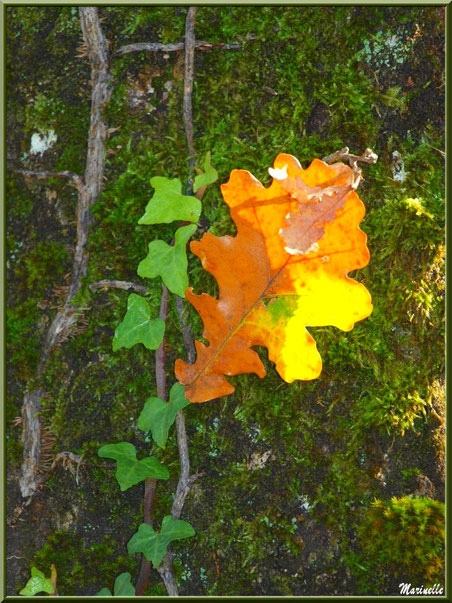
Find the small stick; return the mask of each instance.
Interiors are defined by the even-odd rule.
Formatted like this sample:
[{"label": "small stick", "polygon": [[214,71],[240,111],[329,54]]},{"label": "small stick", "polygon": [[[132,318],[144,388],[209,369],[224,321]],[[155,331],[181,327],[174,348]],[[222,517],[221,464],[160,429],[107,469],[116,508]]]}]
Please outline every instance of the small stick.
[{"label": "small stick", "polygon": [[179,320],[183,335],[184,343],[186,351],[187,357],[187,361],[191,364],[195,362],[196,352],[194,343],[194,339],[189,324],[185,321],[184,314],[184,306],[183,299],[176,295],[176,304]]},{"label": "small stick", "polygon": [[[113,53],[113,57],[122,56],[129,53],[145,51],[146,52],[173,52],[183,50],[185,46],[185,42],[165,44],[157,43],[145,42],[143,43],[136,43],[123,46]],[[227,43],[213,43],[206,41],[197,41],[195,44],[195,48],[201,50],[219,49],[226,50],[241,50],[241,45],[237,43],[225,44]]]},{"label": "small stick", "polygon": [[[89,59],[91,71],[91,98],[90,125],[88,134],[86,163],[83,178],[71,171],[41,171],[19,170],[26,177],[34,177],[40,180],[53,177],[67,178],[78,191],[77,208],[77,225],[76,244],[71,275],[71,279],[64,304],[58,311],[51,323],[42,349],[36,372],[37,382],[41,379],[47,360],[52,350],[65,340],[79,318],[80,308],[75,307],[73,301],[81,286],[82,278],[86,276],[88,260],[88,237],[90,221],[90,208],[98,199],[102,190],[105,161],[104,156],[107,129],[104,116],[104,109],[111,95],[110,82],[108,45],[102,31],[97,7],[79,7],[80,24]],[[38,466],[41,451],[39,431],[35,430],[33,439],[24,421],[23,438],[28,443],[25,447],[20,480],[21,493],[24,498],[33,495],[39,485]],[[22,417],[28,413],[27,405],[31,402],[34,406],[37,413],[40,409],[40,397],[41,391],[38,387],[31,393],[25,392],[22,408]]]},{"label": "small stick", "polygon": [[[183,119],[187,142],[189,155],[189,162],[190,172],[192,172],[195,166],[195,154],[193,128],[192,105],[192,98],[194,74],[195,33],[194,32],[194,25],[197,7],[189,7],[186,20],[185,35],[185,64],[184,85],[183,108]],[[191,187],[192,173],[190,173],[188,180]]]},{"label": "small stick", "polygon": [[82,463],[83,457],[83,455],[78,455],[69,451],[62,451],[56,455],[50,469],[52,470],[55,468],[59,461],[62,461],[67,460],[75,462],[78,466]]},{"label": "small stick", "polygon": [[373,152],[370,148],[366,148],[363,154],[359,155],[350,154],[348,146],[343,148],[323,158],[323,161],[328,164],[331,164],[337,161],[342,160],[348,161],[352,170],[353,170],[355,177],[353,185],[353,189],[357,188],[360,182],[362,175],[362,171],[358,166],[358,162],[374,164],[378,161],[378,155]]},{"label": "small stick", "polygon": [[46,171],[20,170],[16,171],[26,177],[32,177],[37,179],[42,180],[50,178],[65,178],[69,180],[71,185],[72,185],[79,191],[81,190],[84,184],[82,177],[74,172],[68,171],[67,170],[58,172]]},{"label": "small stick", "polygon": [[[146,478],[145,483],[143,517],[143,522],[153,526],[152,509],[155,497],[157,485],[157,480],[154,478]],[[135,596],[143,596],[144,592],[145,592],[149,582],[151,567],[151,562],[146,559],[144,555],[142,555],[140,571],[135,587]]]},{"label": "small stick", "polygon": [[[187,12],[185,35],[185,44],[177,45],[170,45],[172,50],[185,48],[185,66],[183,112],[183,119],[189,153],[189,164],[190,170],[186,194],[190,194],[192,187],[192,176],[195,164],[195,155],[192,112],[192,98],[194,71],[194,50],[201,43],[196,43],[194,31],[194,23],[197,7],[190,7]],[[190,475],[190,465],[188,444],[183,411],[179,411],[176,416],[176,431],[181,470],[170,514],[176,519],[180,517],[185,500],[194,482],[201,474]],[[157,394],[162,400],[167,400],[167,383],[165,367],[165,340],[163,339],[155,354],[156,364],[155,368],[156,374]],[[174,573],[172,552],[169,548],[158,570],[162,578],[169,596],[178,596],[178,589]],[[189,325],[185,323],[183,316],[183,300],[176,295],[176,303],[188,358],[193,362],[195,358],[195,351],[193,339]],[[152,507],[155,497],[157,485],[157,480],[149,478],[145,481],[144,510],[144,521],[152,526]],[[140,572],[135,589],[136,596],[142,596],[146,590],[149,580],[151,564],[143,555],[141,565]],[[164,46],[169,50],[168,45],[157,45],[142,44],[123,47],[116,55],[139,50],[158,51]],[[159,317],[166,321],[168,313],[169,291],[163,283]]]},{"label": "small stick", "polygon": [[[193,484],[202,474],[197,473],[190,476],[190,465],[188,444],[183,411],[179,411],[176,416],[176,430],[181,468],[180,476],[178,482],[171,510],[172,518],[179,519],[187,496]],[[169,547],[163,560],[158,569],[167,590],[169,596],[178,596],[178,589],[174,574],[173,563],[174,554]],[[195,357],[194,344],[193,337],[189,325],[185,323],[183,315],[183,306],[182,299],[176,297],[179,320],[184,332],[184,342],[188,359],[193,362]]]},{"label": "small stick", "polygon": [[125,290],[132,290],[138,293],[147,293],[149,289],[145,286],[136,284],[131,282],[118,280],[111,280],[105,279],[90,283],[89,288],[92,291],[102,289],[115,288]]}]

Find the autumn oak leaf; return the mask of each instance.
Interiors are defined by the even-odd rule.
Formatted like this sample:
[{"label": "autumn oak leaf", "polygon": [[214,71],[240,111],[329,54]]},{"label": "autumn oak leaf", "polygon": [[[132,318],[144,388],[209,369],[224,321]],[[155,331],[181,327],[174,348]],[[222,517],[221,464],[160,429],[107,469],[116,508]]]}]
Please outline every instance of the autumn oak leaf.
[{"label": "autumn oak leaf", "polygon": [[[355,176],[352,170],[342,163],[337,163],[329,167],[320,161],[316,171],[305,170],[304,181],[299,174],[292,177],[287,174],[288,165],[281,169],[269,169],[270,174],[277,179],[284,190],[297,201],[296,211],[288,213],[286,217],[287,226],[279,231],[285,242],[285,250],[291,255],[302,255],[316,250],[318,241],[324,236],[326,224],[333,221],[338,210],[344,207],[345,202],[350,192],[354,190]],[[322,165],[327,168],[322,175]]]},{"label": "autumn oak leaf", "polygon": [[261,345],[268,348],[268,356],[283,379],[288,382],[318,378],[323,366],[314,339],[305,328],[331,325],[346,331],[351,330],[356,322],[369,316],[372,311],[370,294],[362,284],[348,277],[348,273],[367,265],[369,257],[365,233],[358,228],[365,214],[365,207],[354,190],[352,169],[340,163],[329,166],[316,158],[307,169],[302,169],[297,159],[291,155],[279,154],[270,170],[274,180],[267,189],[246,170],[232,170],[229,182],[222,186],[222,194],[237,228],[237,236],[217,237],[207,232],[200,241],[193,241],[190,245],[192,252],[199,257],[204,268],[216,278],[219,289],[218,299],[207,294],[195,295],[189,287],[185,297],[200,314],[204,325],[203,337],[209,345],[196,341],[197,360],[193,365],[178,359],[175,366],[177,381],[186,386],[185,395],[192,402],[201,402],[232,393],[235,389],[225,377],[250,372],[265,377],[265,369],[253,346]]}]

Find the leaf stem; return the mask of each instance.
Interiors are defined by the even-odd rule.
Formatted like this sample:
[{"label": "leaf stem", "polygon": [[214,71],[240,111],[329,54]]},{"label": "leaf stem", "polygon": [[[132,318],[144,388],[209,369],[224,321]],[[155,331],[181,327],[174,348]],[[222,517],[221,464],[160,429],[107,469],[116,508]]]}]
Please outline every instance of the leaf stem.
[{"label": "leaf stem", "polygon": [[[185,66],[183,112],[183,119],[189,154],[189,174],[186,189],[186,195],[192,194],[195,159],[192,108],[192,98],[194,71],[194,52],[196,45],[194,29],[194,24],[197,7],[189,7],[186,20],[185,41],[181,48],[185,48]],[[176,414],[176,433],[180,462],[180,473],[171,510],[171,514],[174,519],[179,519],[186,498],[194,482],[201,474],[190,475],[190,463],[187,436],[183,411]],[[161,399],[167,401],[167,381],[165,367],[165,337],[161,343],[155,354],[155,367],[157,394]],[[169,547],[164,558],[158,569],[164,583],[169,596],[175,596],[179,595],[173,567],[173,552]],[[185,321],[183,315],[183,300],[176,295],[176,304],[188,359],[194,362],[195,350],[193,338],[189,325]],[[152,507],[155,497],[157,485],[157,481],[153,479],[147,479],[145,483],[144,506],[144,522],[152,526]],[[142,596],[146,590],[149,580],[151,564],[143,555],[140,572],[135,589],[136,596]],[[162,291],[159,317],[166,322],[168,316],[169,292],[166,286],[162,282]],[[148,50],[143,43],[140,50]],[[127,52],[139,49],[135,48]]]},{"label": "leaf stem", "polygon": [[[155,353],[156,364],[155,369],[156,375],[157,395],[163,400],[167,401],[167,384],[165,366],[166,353],[165,352],[165,336]],[[166,322],[168,313],[169,291],[166,286],[162,282],[162,290],[159,317]]]}]

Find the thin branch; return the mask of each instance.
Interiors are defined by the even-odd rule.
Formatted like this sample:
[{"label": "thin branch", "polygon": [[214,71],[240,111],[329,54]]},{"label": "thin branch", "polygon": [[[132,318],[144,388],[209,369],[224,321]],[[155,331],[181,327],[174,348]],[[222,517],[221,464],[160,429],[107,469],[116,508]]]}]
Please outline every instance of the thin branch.
[{"label": "thin branch", "polygon": [[187,356],[187,362],[191,364],[195,362],[196,355],[196,351],[194,343],[194,339],[189,324],[185,321],[184,312],[184,306],[183,299],[176,295],[176,304],[179,321],[182,330],[185,348]]},{"label": "thin branch", "polygon": [[198,473],[190,475],[190,465],[188,444],[183,411],[179,411],[176,416],[176,429],[181,469],[180,475],[171,510],[171,514],[175,519],[179,519],[187,496],[189,493],[193,484],[202,474]]},{"label": "thin branch", "polygon": [[153,503],[155,496],[157,481],[155,478],[147,478],[145,486],[145,490],[144,505],[143,514],[144,522],[150,525],[154,524],[153,523],[152,512]]},{"label": "thin branch", "polygon": [[[83,178],[69,171],[53,172],[38,172],[25,170],[20,173],[26,176],[31,176],[41,179],[52,177],[68,178],[78,191],[77,208],[77,223],[76,246],[73,263],[71,280],[64,304],[58,311],[48,330],[37,368],[36,377],[39,382],[49,355],[56,345],[64,341],[68,336],[81,314],[80,309],[73,305],[73,299],[80,289],[82,278],[86,275],[88,259],[87,245],[90,220],[90,208],[98,199],[102,190],[105,161],[105,142],[107,134],[107,128],[103,118],[104,109],[111,95],[107,42],[102,31],[96,7],[79,7],[80,23],[91,67],[91,99],[90,126],[88,135],[86,165]],[[23,498],[33,495],[44,478],[38,475],[41,444],[37,430],[27,433],[27,423],[24,419],[24,431],[22,437],[24,441],[24,455],[19,482]],[[32,408],[36,414],[40,409],[41,390],[37,388],[33,392],[25,394],[22,409],[22,418],[26,417]],[[32,443],[28,441],[32,436],[37,439]]]},{"label": "thin branch", "polygon": [[197,7],[189,7],[186,20],[185,33],[185,62],[184,85],[183,108],[183,119],[187,142],[189,155],[189,164],[190,172],[188,180],[190,188],[192,185],[192,175],[195,165],[195,154],[193,128],[192,103],[192,98],[194,74],[195,35],[194,29]]},{"label": "thin branch", "polygon": [[[179,518],[186,498],[193,484],[202,474],[195,474],[190,477],[190,467],[188,445],[183,412],[180,410],[176,417],[176,425],[177,439],[181,464],[181,473],[171,511],[172,516],[177,519]],[[189,324],[185,321],[184,312],[184,307],[182,298],[176,297],[176,304],[179,321],[183,334],[184,344],[188,362],[192,364],[195,360],[196,354],[193,336]]]},{"label": "thin branch", "polygon": [[360,162],[370,164],[375,164],[378,159],[378,155],[373,152],[370,148],[366,148],[363,154],[359,155],[350,154],[347,146],[323,158],[324,163],[331,164],[340,160],[348,161],[355,177],[353,185],[354,190],[358,187],[362,176],[362,171],[357,164]]},{"label": "thin branch", "polygon": [[[185,42],[181,42],[168,44],[145,42],[143,43],[136,43],[123,46],[113,53],[114,58],[115,57],[135,52],[173,52],[183,50],[185,46]],[[237,43],[233,43],[229,44],[225,43],[213,43],[206,41],[197,41],[195,44],[195,48],[201,50],[221,49],[222,50],[241,50],[241,45]]]},{"label": "thin branch", "polygon": [[59,178],[68,179],[70,184],[76,188],[80,192],[84,184],[83,182],[83,178],[74,172],[68,171],[67,170],[58,172],[46,171],[22,170],[17,170],[17,172],[27,177],[32,177],[37,179],[42,180],[50,178]]},{"label": "thin branch", "polygon": [[[189,7],[187,15],[185,33],[185,43],[169,45],[151,44],[136,44],[123,47],[116,52],[115,56],[137,51],[171,51],[185,49],[185,66],[183,112],[183,120],[188,147],[190,172],[187,187],[189,195],[192,188],[192,177],[195,164],[195,155],[192,112],[192,100],[194,69],[194,52],[196,47],[205,46],[209,43],[196,43],[194,29],[194,24],[197,7]],[[180,462],[180,474],[170,514],[176,519],[180,517],[185,500],[194,481],[198,478],[199,474],[190,476],[190,466],[188,445],[183,412],[179,411],[176,416],[176,431]],[[167,400],[167,381],[165,367],[165,339],[163,339],[155,355],[155,367],[157,390],[157,394],[162,400]],[[170,547],[158,569],[162,578],[169,596],[178,596],[178,590],[173,567],[173,554]],[[157,481],[148,478],[145,482],[144,505],[144,521],[152,526],[152,507],[155,497]],[[182,300],[176,296],[176,302],[179,314],[188,356],[193,362],[195,355],[193,338],[189,327],[183,319],[183,305]],[[142,596],[146,590],[149,580],[151,565],[143,555],[141,563],[140,573],[135,588],[136,596]],[[168,314],[169,291],[163,283],[159,316],[166,322]]]},{"label": "thin branch", "polygon": [[[190,476],[190,465],[188,444],[183,411],[179,411],[176,416],[176,434],[180,460],[181,470],[171,510],[172,518],[179,519],[181,515],[185,500],[190,491],[193,484],[202,474],[197,473]],[[167,552],[161,564],[158,569],[167,590],[169,596],[178,596],[178,589],[174,574],[173,563],[174,555],[170,547]],[[184,343],[188,360],[193,363],[195,357],[195,350],[193,337],[189,325],[185,322],[183,314],[183,303],[182,298],[176,297],[177,308],[180,324],[184,334]]]},{"label": "thin branch", "polygon": [[102,289],[115,288],[125,290],[132,290],[138,293],[147,293],[149,289],[145,286],[136,284],[131,282],[118,280],[109,280],[105,279],[103,280],[97,281],[90,283],[89,288],[92,291]]},{"label": "thin branch", "polygon": [[84,455],[77,455],[69,451],[65,451],[58,453],[55,457],[50,469],[51,472],[61,460],[64,468],[69,468],[72,472],[74,462],[76,465],[76,470],[75,477],[77,485],[79,485],[79,477],[80,467],[82,463]]},{"label": "thin branch", "polygon": [[378,155],[375,154],[370,148],[366,148],[364,152],[360,155],[349,154],[349,147],[344,147],[343,149],[336,151],[328,156],[323,158],[323,162],[330,164],[336,161],[340,160],[344,160],[349,162],[351,167],[354,168],[356,167],[358,162],[362,162],[370,164],[375,164],[378,159]]},{"label": "thin branch", "polygon": [[52,471],[61,460],[63,463],[63,465],[68,462],[73,462],[78,464],[76,465],[80,465],[83,459],[83,455],[78,455],[69,451],[62,451],[56,455],[54,460],[51,466]]},{"label": "thin branch", "polygon": [[[190,168],[193,169],[195,161],[192,109],[192,97],[194,74],[194,52],[196,43],[194,30],[197,7],[189,7],[187,15],[185,33],[185,77],[184,82],[183,117],[190,159]],[[180,517],[185,499],[193,482],[197,479],[198,475],[190,476],[190,465],[188,445],[183,411],[179,411],[176,416],[176,430],[181,469],[180,475],[171,511],[172,516],[177,519]],[[195,355],[194,341],[189,325],[184,321],[183,312],[183,300],[176,296],[176,304],[184,339],[184,343],[188,357],[194,361]],[[191,173],[187,187],[191,187]]]},{"label": "thin branch", "polygon": [[[157,480],[154,478],[147,478],[145,481],[144,497],[143,518],[144,523],[146,523],[152,526],[153,522],[152,515],[152,509],[155,498],[157,485]],[[143,596],[144,593],[148,585],[151,569],[151,562],[147,560],[143,553],[141,560],[140,572],[135,587],[135,596]]]}]

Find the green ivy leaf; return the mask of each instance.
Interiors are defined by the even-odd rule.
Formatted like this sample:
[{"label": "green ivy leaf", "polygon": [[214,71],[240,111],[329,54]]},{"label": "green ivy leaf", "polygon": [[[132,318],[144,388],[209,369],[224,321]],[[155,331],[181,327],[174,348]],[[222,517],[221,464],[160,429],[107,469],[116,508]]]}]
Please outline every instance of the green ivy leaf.
[{"label": "green ivy leaf", "polygon": [[175,234],[175,243],[173,247],[161,240],[156,240],[151,242],[148,247],[148,256],[140,262],[137,269],[137,274],[142,277],[150,278],[154,278],[160,275],[163,281],[170,291],[183,298],[186,290],[188,286],[186,245],[188,240],[194,233],[196,229],[196,225],[188,225],[178,229]]},{"label": "green ivy leaf", "polygon": [[33,596],[38,593],[44,592],[50,594],[54,594],[54,587],[52,583],[51,578],[46,578],[44,573],[32,566],[31,571],[31,577],[28,581],[24,588],[19,592],[20,595],[25,596]]},{"label": "green ivy leaf", "polygon": [[149,224],[170,223],[176,220],[186,221],[195,223],[198,221],[201,211],[201,202],[193,196],[187,196],[182,194],[182,183],[178,178],[172,179],[159,176],[151,178],[150,182],[156,191],[147,206],[144,214],[137,223],[140,224]]},{"label": "green ivy leaf", "polygon": [[127,547],[129,554],[138,553],[143,553],[148,561],[151,561],[154,567],[157,568],[165,555],[168,545],[174,540],[186,538],[194,535],[195,531],[191,525],[185,521],[173,519],[170,515],[164,517],[160,532],[155,532],[150,525],[143,523],[140,525],[138,530],[132,537],[128,543]]},{"label": "green ivy leaf", "polygon": [[154,350],[158,348],[163,338],[165,327],[165,322],[160,318],[150,319],[151,310],[147,301],[142,297],[134,293],[129,295],[127,307],[127,312],[123,320],[116,329],[112,344],[113,352],[121,348],[130,348],[137,343],[141,343],[150,350]]},{"label": "green ivy leaf", "polygon": [[93,595],[96,596],[107,596],[111,597],[112,595],[111,590],[105,587]]},{"label": "green ivy leaf", "polygon": [[141,460],[137,460],[136,455],[136,449],[133,444],[126,442],[121,442],[117,444],[108,444],[101,447],[98,451],[99,456],[105,458],[111,458],[117,461],[116,477],[122,491],[126,490],[132,486],[149,477],[160,479],[168,479],[169,475],[167,468],[163,465],[154,457],[148,457]]},{"label": "green ivy leaf", "polygon": [[211,155],[210,151],[206,153],[204,164],[204,173],[200,174],[195,177],[193,189],[195,193],[203,186],[207,186],[215,182],[218,178],[218,174],[211,164]]},{"label": "green ivy leaf", "polygon": [[[135,589],[131,582],[131,574],[127,572],[121,574],[116,578],[114,586],[114,596],[135,596]],[[107,588],[103,588],[93,596],[112,596],[111,591]]]},{"label": "green ivy leaf", "polygon": [[135,596],[135,589],[131,582],[131,574],[127,572],[121,574],[116,578],[114,586],[114,596]]},{"label": "green ivy leaf", "polygon": [[168,403],[157,397],[151,397],[145,403],[142,411],[138,419],[137,425],[139,429],[146,432],[151,431],[154,441],[162,448],[164,448],[168,437],[169,429],[174,422],[177,412],[191,403],[186,399],[184,393],[186,388],[178,383],[174,383],[170,391]]}]

